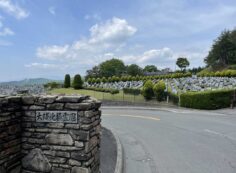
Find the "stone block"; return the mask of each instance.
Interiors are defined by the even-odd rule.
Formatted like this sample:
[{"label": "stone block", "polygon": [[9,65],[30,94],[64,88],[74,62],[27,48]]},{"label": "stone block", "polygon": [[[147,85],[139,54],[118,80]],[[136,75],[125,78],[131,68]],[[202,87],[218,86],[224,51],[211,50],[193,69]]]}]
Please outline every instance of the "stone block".
[{"label": "stone block", "polygon": [[51,173],[70,173],[70,169],[59,168],[57,167],[53,167]]},{"label": "stone block", "polygon": [[29,107],[29,110],[42,110],[46,108],[44,106],[32,105]]},{"label": "stone block", "polygon": [[91,155],[92,154],[86,154],[82,152],[71,152],[71,158],[78,161],[86,161],[90,159]]},{"label": "stone block", "polygon": [[71,135],[75,140],[84,141],[88,141],[89,139],[89,132],[88,131],[76,130],[70,130],[69,132]]},{"label": "stone block", "polygon": [[49,173],[51,170],[51,163],[50,165],[48,158],[44,156],[43,151],[37,148],[32,150],[31,150],[29,154],[22,159],[22,165],[26,170],[30,170],[35,171]]},{"label": "stone block", "polygon": [[65,163],[67,159],[66,158],[51,156],[47,156],[47,158],[48,158],[50,163]]},{"label": "stone block", "polygon": [[68,165],[75,166],[81,166],[82,165],[81,162],[77,161],[78,160],[69,159],[68,163],[70,164]]},{"label": "stone block", "polygon": [[45,138],[46,142],[49,144],[60,145],[64,145],[71,146],[75,143],[74,142],[72,138],[71,135],[67,134],[48,134]]},{"label": "stone block", "polygon": [[85,96],[59,96],[56,100],[56,102],[69,103],[77,103],[85,98],[83,97]]},{"label": "stone block", "polygon": [[73,167],[71,173],[91,173],[90,169],[88,168],[78,167],[74,166],[76,167]]},{"label": "stone block", "polygon": [[47,109],[52,110],[62,110],[64,106],[64,104],[62,103],[55,103],[51,104],[47,104]]},{"label": "stone block", "polygon": [[48,122],[47,127],[52,128],[63,128],[64,127],[64,123],[49,123]]},{"label": "stone block", "polygon": [[39,98],[38,101],[39,103],[48,104],[54,103],[55,99],[56,101],[57,96],[43,96]]},{"label": "stone block", "polygon": [[75,141],[75,146],[79,148],[80,148],[84,147],[84,143],[79,141]]},{"label": "stone block", "polygon": [[37,99],[33,96],[23,96],[22,99],[22,103],[27,105],[32,104],[36,103],[35,102],[35,99]]},{"label": "stone block", "polygon": [[66,103],[65,106],[66,109],[81,110],[87,110],[91,109],[92,104],[90,103]]}]

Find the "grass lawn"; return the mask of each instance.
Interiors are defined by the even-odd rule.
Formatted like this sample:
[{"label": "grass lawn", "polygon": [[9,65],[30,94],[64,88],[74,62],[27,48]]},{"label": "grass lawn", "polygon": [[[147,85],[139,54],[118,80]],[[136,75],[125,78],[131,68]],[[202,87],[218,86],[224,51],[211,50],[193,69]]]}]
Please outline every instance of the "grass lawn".
[{"label": "grass lawn", "polygon": [[64,89],[66,88],[61,88],[59,89],[54,89],[49,91],[48,93],[51,94],[69,94],[67,95],[75,94],[79,94],[88,95],[96,98],[100,100],[109,100],[120,101],[137,102],[146,102],[143,96],[141,95],[136,95],[124,94],[123,91],[121,91],[117,94],[111,95],[113,94],[101,92],[89,90],[82,89],[78,90],[76,90],[72,88]]}]

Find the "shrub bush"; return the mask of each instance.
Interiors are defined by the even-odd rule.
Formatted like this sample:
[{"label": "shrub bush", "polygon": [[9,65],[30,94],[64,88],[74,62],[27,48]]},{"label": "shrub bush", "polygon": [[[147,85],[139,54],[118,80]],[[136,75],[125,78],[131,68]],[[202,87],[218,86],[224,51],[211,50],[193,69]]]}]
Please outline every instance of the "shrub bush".
[{"label": "shrub bush", "polygon": [[127,94],[137,95],[141,94],[141,90],[140,89],[128,88],[124,88],[123,91],[126,95]]},{"label": "shrub bush", "polygon": [[82,89],[83,83],[81,76],[78,74],[74,76],[73,84],[73,88],[76,89]]},{"label": "shrub bush", "polygon": [[152,99],[153,95],[154,95],[153,90],[153,84],[151,80],[147,80],[144,85],[142,89],[142,94],[146,100],[148,100]]},{"label": "shrub bush", "polygon": [[153,91],[155,96],[158,101],[163,101],[165,97],[165,91],[166,87],[164,82],[161,80],[155,84],[153,88]]},{"label": "shrub bush", "polygon": [[115,89],[103,88],[89,87],[84,88],[87,90],[91,90],[100,92],[104,92],[114,94],[118,94],[119,92],[119,90]]},{"label": "shrub bush", "polygon": [[180,105],[183,107],[193,108],[200,109],[206,109],[210,110],[224,108],[229,107],[231,102],[231,98],[233,93],[233,90],[217,90],[215,91],[194,92],[190,92],[184,93],[180,95]]},{"label": "shrub bush", "polygon": [[44,88],[49,89],[49,90],[52,89],[58,88],[62,88],[62,84],[60,83],[54,82],[50,82],[46,84],[44,84]]}]

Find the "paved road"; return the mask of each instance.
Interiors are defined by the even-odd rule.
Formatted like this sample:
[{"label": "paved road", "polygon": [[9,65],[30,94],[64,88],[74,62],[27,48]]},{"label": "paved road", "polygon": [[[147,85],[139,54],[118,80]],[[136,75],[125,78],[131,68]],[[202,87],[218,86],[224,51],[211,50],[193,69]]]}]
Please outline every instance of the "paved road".
[{"label": "paved road", "polygon": [[229,115],[221,113],[184,110],[176,110],[172,109],[166,110],[143,110],[133,109],[115,108],[111,109],[107,108],[103,108],[103,112],[102,123],[105,127],[113,129],[119,136],[124,147],[125,155],[125,169],[126,173],[236,173],[236,112]]}]

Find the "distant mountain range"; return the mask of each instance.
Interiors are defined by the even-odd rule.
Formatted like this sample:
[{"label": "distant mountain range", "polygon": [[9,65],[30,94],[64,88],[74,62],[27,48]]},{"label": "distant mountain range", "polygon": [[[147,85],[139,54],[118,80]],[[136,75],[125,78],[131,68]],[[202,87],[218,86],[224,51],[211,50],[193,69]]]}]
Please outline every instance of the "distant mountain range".
[{"label": "distant mountain range", "polygon": [[18,86],[33,85],[40,85],[45,84],[51,82],[63,82],[60,80],[55,80],[43,78],[32,78],[30,79],[26,79],[18,81],[2,82],[0,82],[0,85],[13,85]]}]

